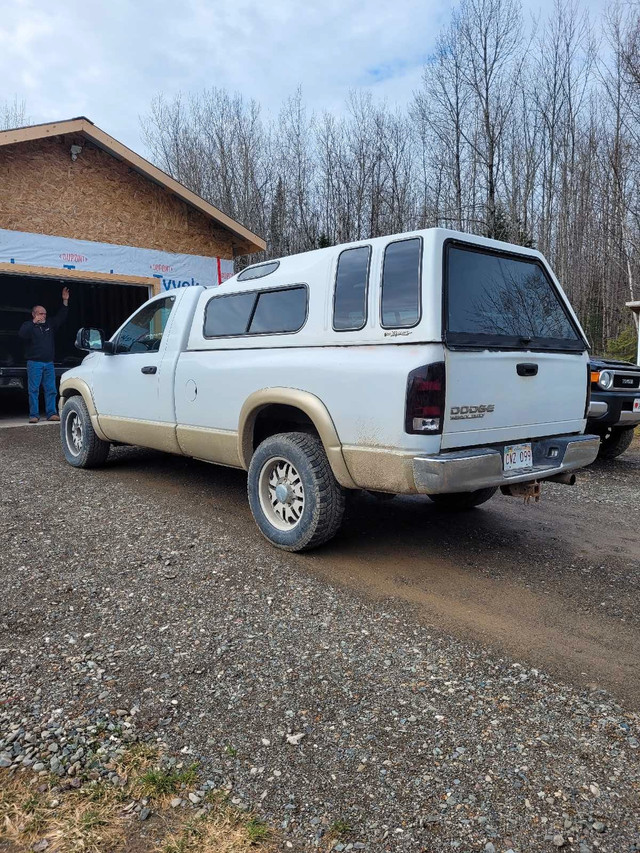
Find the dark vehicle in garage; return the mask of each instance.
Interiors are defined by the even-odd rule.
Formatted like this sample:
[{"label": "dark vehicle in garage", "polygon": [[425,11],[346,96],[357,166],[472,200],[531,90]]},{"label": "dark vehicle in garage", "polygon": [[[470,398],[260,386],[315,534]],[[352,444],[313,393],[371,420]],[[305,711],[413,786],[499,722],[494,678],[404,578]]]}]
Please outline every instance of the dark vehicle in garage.
[{"label": "dark vehicle in garage", "polygon": [[0,405],[3,391],[27,392],[27,376],[24,343],[17,335],[22,323],[31,318],[31,308],[41,303],[53,317],[62,305],[60,291],[65,284],[71,291],[68,317],[64,324],[56,333],[56,356],[55,369],[57,382],[64,371],[80,363],[83,357],[74,347],[75,333],[79,327],[90,323],[106,330],[106,334],[113,333],[128,316],[149,297],[148,288],[123,284],[116,280],[110,284],[65,279],[63,269],[59,279],[9,274],[0,274]]}]

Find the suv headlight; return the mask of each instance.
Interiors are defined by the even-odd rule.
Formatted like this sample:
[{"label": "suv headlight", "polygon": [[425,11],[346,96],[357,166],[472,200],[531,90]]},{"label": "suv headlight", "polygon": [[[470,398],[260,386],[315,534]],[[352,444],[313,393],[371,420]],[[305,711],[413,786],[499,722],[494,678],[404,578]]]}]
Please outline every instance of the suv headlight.
[{"label": "suv headlight", "polygon": [[598,384],[602,389],[607,390],[611,388],[613,384],[613,372],[606,370],[600,372],[598,380]]}]

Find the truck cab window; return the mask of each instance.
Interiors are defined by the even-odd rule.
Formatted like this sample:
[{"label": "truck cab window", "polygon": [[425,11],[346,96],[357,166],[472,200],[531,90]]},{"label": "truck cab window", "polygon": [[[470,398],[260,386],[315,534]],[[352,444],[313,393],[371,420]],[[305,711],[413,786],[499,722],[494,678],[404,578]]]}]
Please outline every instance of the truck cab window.
[{"label": "truck cab window", "polygon": [[119,354],[128,353],[142,353],[157,352],[176,297],[172,296],[152,303],[142,308],[122,329],[117,338],[115,352]]}]

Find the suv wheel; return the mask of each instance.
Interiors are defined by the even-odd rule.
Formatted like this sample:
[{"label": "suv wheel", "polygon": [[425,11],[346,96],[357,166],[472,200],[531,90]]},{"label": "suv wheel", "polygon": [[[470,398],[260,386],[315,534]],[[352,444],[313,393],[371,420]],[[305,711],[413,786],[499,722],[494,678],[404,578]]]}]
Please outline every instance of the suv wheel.
[{"label": "suv wheel", "polygon": [[274,545],[288,551],[303,551],[319,546],[333,537],[339,529],[343,517],[345,500],[343,488],[336,481],[319,438],[310,434],[294,432],[271,436],[261,443],[252,457],[248,474],[248,497],[253,516],[262,534]]},{"label": "suv wheel", "polygon": [[613,427],[608,435],[602,437],[598,454],[598,457],[602,459],[613,459],[617,457],[627,450],[633,439],[635,427]]},{"label": "suv wheel", "polygon": [[86,468],[98,467],[106,461],[110,448],[110,444],[98,438],[93,428],[88,410],[81,396],[73,396],[64,404],[61,417],[61,438],[63,450],[66,459],[73,467]]},{"label": "suv wheel", "polygon": [[443,509],[454,511],[465,510],[470,509],[484,503],[494,496],[498,487],[491,487],[470,492],[464,492],[444,494],[436,494],[427,496],[436,504]]}]

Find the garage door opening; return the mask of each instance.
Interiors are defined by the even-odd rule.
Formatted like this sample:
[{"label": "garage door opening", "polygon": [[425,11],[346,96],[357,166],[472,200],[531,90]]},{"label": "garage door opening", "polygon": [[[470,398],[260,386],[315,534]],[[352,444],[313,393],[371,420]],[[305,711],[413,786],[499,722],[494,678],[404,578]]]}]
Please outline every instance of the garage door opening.
[{"label": "garage door opening", "polygon": [[18,331],[23,322],[31,319],[31,308],[37,304],[45,306],[49,317],[53,317],[62,306],[62,289],[66,286],[70,291],[68,319],[55,333],[55,366],[57,379],[66,370],[80,363],[85,355],[74,347],[77,330],[83,325],[101,328],[108,338],[151,295],[149,287],[113,282],[93,282],[71,278],[49,278],[0,273],[0,418],[26,413],[26,361],[24,355],[24,343],[18,336]]}]

